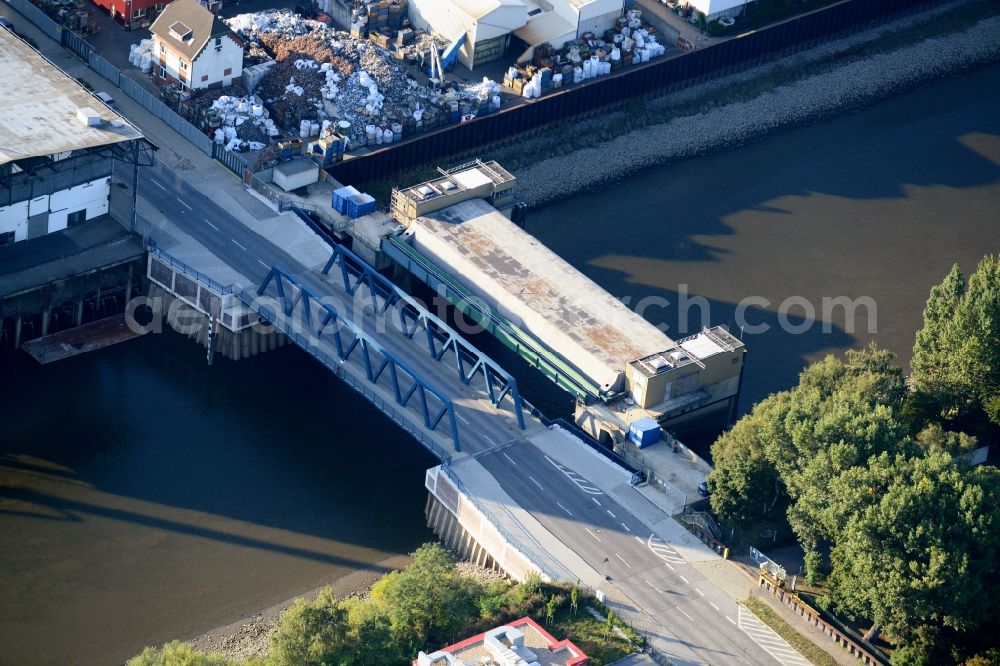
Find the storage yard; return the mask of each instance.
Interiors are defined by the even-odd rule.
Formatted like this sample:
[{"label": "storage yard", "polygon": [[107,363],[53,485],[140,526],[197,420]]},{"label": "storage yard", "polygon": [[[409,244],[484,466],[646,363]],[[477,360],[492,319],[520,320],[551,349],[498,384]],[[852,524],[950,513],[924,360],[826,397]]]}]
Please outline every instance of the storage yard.
[{"label": "storage yard", "polygon": [[[393,143],[420,132],[462,122],[500,110],[505,98],[535,98],[564,86],[582,82],[664,54],[666,49],[642,22],[638,10],[630,10],[600,36],[588,32],[556,49],[545,43],[528,50],[526,65],[509,67],[502,85],[486,77],[475,83],[450,75],[461,39],[451,42],[410,25],[407,0],[384,1],[376,3],[353,3],[351,32],[334,29],[328,20],[314,20],[284,9],[236,15],[225,22],[245,43],[242,85],[222,90],[183,92],[165,85],[162,97],[226,148],[236,152],[260,151],[252,162],[264,166],[280,159],[280,151],[267,149],[274,144],[296,138],[306,142],[316,139],[326,142],[315,154],[322,154],[321,167],[349,152]],[[147,74],[153,68],[152,40],[142,40],[131,49],[130,62]]]}]

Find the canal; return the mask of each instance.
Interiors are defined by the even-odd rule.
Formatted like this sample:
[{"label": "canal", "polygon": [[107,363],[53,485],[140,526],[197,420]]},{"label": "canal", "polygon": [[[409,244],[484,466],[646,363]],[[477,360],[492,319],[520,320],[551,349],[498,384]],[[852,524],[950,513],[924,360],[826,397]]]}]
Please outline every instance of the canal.
[{"label": "canal", "polygon": [[[423,523],[423,470],[435,460],[304,354],[287,348],[236,363],[205,364],[203,350],[175,334],[160,334],[42,368],[20,353],[0,355],[0,590],[0,664],[104,664],[120,662],[147,644],[194,635],[358,569],[371,567],[432,537]],[[968,273],[984,253],[1000,251],[1000,95],[1000,65],[933,84],[849,116],[788,131],[752,145],[651,170],[601,190],[531,212],[527,229],[615,295],[646,308],[646,315],[676,337],[699,329],[700,310],[692,304],[685,322],[677,305],[682,292],[702,299],[709,323],[734,325],[739,304],[755,297],[744,316],[749,353],[741,408],[793,384],[804,363],[875,339],[907,362],[927,291],[957,261]],[[525,392],[550,415],[568,408],[568,400],[536,377],[523,382]],[[840,297],[861,303],[851,328],[842,308],[823,318],[823,301]],[[813,308],[816,322],[802,319]]]}]

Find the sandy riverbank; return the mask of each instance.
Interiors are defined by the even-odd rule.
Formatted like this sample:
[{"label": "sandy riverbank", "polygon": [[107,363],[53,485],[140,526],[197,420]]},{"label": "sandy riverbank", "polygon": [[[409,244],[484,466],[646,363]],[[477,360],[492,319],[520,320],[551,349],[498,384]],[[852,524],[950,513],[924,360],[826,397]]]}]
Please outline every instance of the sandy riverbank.
[{"label": "sandy riverbank", "polygon": [[[215,628],[188,641],[197,649],[204,652],[219,652],[232,659],[243,660],[263,656],[267,651],[269,638],[276,626],[281,613],[292,605],[297,598],[314,599],[324,587],[331,586],[337,597],[365,596],[384,571],[405,568],[413,559],[407,555],[386,558],[370,568],[357,571],[317,587],[305,594],[299,595],[264,609],[260,609],[233,623]],[[457,567],[464,574],[486,581],[502,578],[501,574],[461,561]]]},{"label": "sandy riverbank", "polygon": [[533,206],[548,203],[674,160],[732,147],[760,139],[783,128],[832,117],[900,93],[928,81],[1000,60],[1000,21],[995,4],[971,0],[957,0],[885,25],[877,26],[770,63],[641,102],[634,106],[557,128],[540,136],[488,152],[489,157],[509,166],[518,178],[519,195]]}]

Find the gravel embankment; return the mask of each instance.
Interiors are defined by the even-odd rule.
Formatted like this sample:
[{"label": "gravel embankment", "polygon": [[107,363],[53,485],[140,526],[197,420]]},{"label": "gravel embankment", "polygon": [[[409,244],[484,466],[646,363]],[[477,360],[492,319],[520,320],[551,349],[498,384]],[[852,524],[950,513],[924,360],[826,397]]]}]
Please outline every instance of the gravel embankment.
[{"label": "gravel embankment", "polygon": [[[697,113],[645,126],[596,145],[544,159],[515,170],[520,197],[535,206],[627,176],[641,169],[720,148],[740,145],[760,138],[783,127],[823,119],[869,104],[925,82],[1000,59],[1000,16],[993,16],[955,33],[934,37],[889,52],[852,58],[851,50],[886,33],[884,26],[818,47],[779,64],[795,66],[794,59],[821,61],[843,52],[845,63],[822,67],[816,74],[785,84],[746,100],[704,109]],[[776,65],[765,65],[729,78],[729,82],[748,81]],[[674,104],[705,92],[705,88],[664,96]],[[530,150],[530,146],[520,145],[519,150]],[[718,87],[722,81],[710,84]]]}]

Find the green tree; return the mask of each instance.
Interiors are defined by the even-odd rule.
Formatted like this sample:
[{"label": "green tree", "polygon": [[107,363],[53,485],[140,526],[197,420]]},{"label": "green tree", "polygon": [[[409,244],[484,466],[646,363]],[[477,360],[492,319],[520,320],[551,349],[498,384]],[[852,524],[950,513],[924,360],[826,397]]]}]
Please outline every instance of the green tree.
[{"label": "green tree", "polygon": [[378,581],[372,588],[372,600],[383,609],[388,617],[393,635],[403,654],[414,654],[421,649],[448,643],[455,638],[476,614],[478,598],[482,596],[483,590],[476,580],[459,574],[449,553],[437,544],[425,544],[413,553],[414,562],[403,571],[390,573]]},{"label": "green tree", "polygon": [[235,663],[218,653],[205,653],[195,650],[189,644],[173,641],[159,648],[147,647],[138,655],[128,660],[127,666],[235,666]]},{"label": "green tree", "polygon": [[611,637],[615,624],[615,619],[613,611],[609,610],[606,618],[605,633],[606,643],[610,643]]},{"label": "green tree", "polygon": [[277,628],[271,638],[270,660],[276,666],[321,666],[343,663],[351,653],[352,643],[351,629],[349,625],[347,608],[334,595],[332,590],[328,587],[323,589],[312,603],[299,598],[281,615]]},{"label": "green tree", "polygon": [[983,591],[1000,589],[1000,570],[995,562],[1000,553],[1000,471],[991,467],[968,468],[948,453],[937,451],[918,458],[883,453],[863,465],[846,471],[830,483],[831,503],[826,520],[837,533],[829,582],[830,598],[836,609],[858,618],[864,618],[904,639],[919,638],[917,628],[947,627],[968,632],[993,613],[991,597]]},{"label": "green tree", "polygon": [[578,608],[579,594],[579,581],[577,581],[571,590],[571,609],[575,617]]},{"label": "green tree", "polygon": [[805,368],[795,389],[770,396],[712,445],[716,470],[709,477],[713,510],[721,517],[745,524],[762,515],[785,495],[789,498],[788,520],[807,553],[815,550],[820,540],[833,538],[823,527],[822,517],[829,501],[825,489],[833,477],[883,451],[895,450],[908,431],[897,415],[906,393],[905,380],[891,353],[872,346],[862,351],[848,351],[843,360],[830,356]]},{"label": "green tree", "polygon": [[402,654],[397,642],[393,640],[390,620],[386,612],[370,601],[353,598],[345,601],[350,629],[350,650],[345,653],[342,662],[342,666],[368,666],[382,664],[394,664],[408,662],[411,656]]},{"label": "green tree", "polygon": [[954,266],[941,284],[932,288],[924,312],[924,325],[917,334],[911,364],[913,385],[916,390],[915,401],[931,418],[960,419],[981,411],[995,424],[1000,424],[1000,257],[988,255],[981,262],[966,284],[958,267]]},{"label": "green tree", "polygon": [[767,457],[764,442],[767,432],[776,425],[775,421],[788,398],[788,393],[770,397],[755,407],[753,412],[739,420],[732,428],[717,439],[712,446],[712,455],[715,466],[708,478],[712,511],[720,518],[745,526],[768,514],[786,492],[777,469]]},{"label": "green tree", "polygon": [[557,607],[557,602],[555,594],[552,594],[546,604],[546,624],[548,625],[552,623],[554,619],[555,614]]}]

